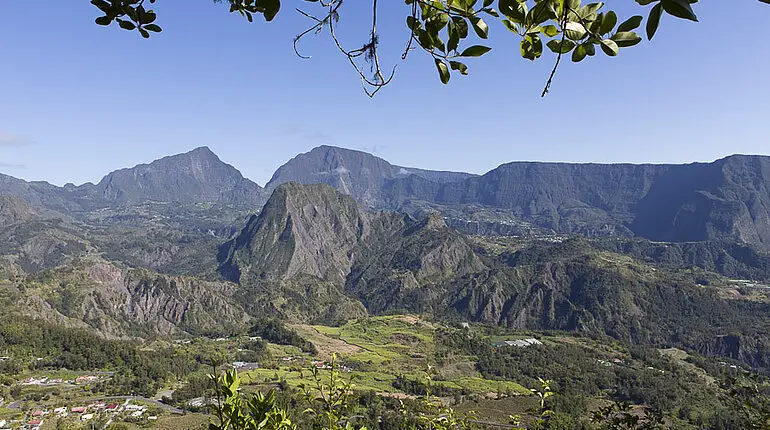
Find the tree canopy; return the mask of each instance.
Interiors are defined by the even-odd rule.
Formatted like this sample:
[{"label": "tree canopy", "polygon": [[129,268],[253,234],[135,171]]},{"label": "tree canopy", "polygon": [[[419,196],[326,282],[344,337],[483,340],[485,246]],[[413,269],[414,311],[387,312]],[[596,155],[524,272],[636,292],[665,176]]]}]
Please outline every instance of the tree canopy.
[{"label": "tree canopy", "polygon": [[[546,96],[563,55],[568,55],[574,63],[596,55],[597,49],[611,57],[617,56],[622,49],[638,45],[642,40],[641,31],[651,41],[664,16],[698,22],[693,6],[700,0],[635,0],[642,14],[622,18],[602,2],[581,4],[581,0],[405,0],[405,47],[401,60],[406,60],[412,50],[419,50],[432,57],[441,82],[447,84],[453,74],[468,75],[467,60],[485,55],[492,49],[486,42],[491,34],[488,22],[499,20],[504,28],[520,39],[520,53],[523,59],[535,61],[546,53],[554,57],[554,66],[541,95]],[[306,36],[324,33],[330,36],[337,48],[359,75],[365,92],[371,97],[394,79],[395,67],[387,71],[382,67],[378,55],[379,37],[377,24],[378,0],[371,0],[371,29],[368,39],[353,49],[347,48],[337,36],[337,28],[343,8],[343,0],[294,0],[306,8],[297,7],[296,11],[308,19],[308,27],[300,30],[294,40],[294,49],[298,56],[309,59],[299,51],[298,43]],[[97,24],[105,26],[116,24],[122,29],[139,32],[144,39],[163,30],[156,22],[158,15],[145,4],[154,4],[158,0],[90,0],[104,14],[95,19]],[[229,13],[238,13],[250,22],[259,14],[268,22],[273,20],[282,8],[281,0],[212,0],[229,5]],[[758,0],[769,5],[770,0]]]}]

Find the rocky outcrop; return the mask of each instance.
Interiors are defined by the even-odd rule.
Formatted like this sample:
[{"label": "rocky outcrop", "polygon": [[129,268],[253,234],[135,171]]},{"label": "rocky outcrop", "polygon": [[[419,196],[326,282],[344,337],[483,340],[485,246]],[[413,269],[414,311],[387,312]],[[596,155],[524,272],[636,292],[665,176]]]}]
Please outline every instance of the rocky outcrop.
[{"label": "rocky outcrop", "polygon": [[31,220],[37,217],[37,212],[24,200],[18,197],[0,195],[0,229],[1,229],[12,224]]},{"label": "rocky outcrop", "polygon": [[20,310],[28,309],[28,313],[76,326],[87,326],[108,337],[142,337],[164,335],[219,333],[242,329],[251,318],[236,301],[237,286],[226,282],[208,282],[182,276],[165,276],[146,270],[125,269],[103,261],[79,262],[69,267],[56,270],[46,277],[56,284],[39,290],[28,290],[26,296],[39,298],[40,303],[34,306],[34,301],[19,305]]}]

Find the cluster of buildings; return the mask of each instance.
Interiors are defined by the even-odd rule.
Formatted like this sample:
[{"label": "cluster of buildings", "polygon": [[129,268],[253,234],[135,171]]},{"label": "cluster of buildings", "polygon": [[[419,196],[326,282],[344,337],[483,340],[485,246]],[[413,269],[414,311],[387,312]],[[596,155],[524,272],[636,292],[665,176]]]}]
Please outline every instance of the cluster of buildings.
[{"label": "cluster of buildings", "polygon": [[90,375],[83,375],[85,376],[80,376],[73,380],[64,380],[61,378],[53,378],[43,377],[39,378],[31,377],[22,380],[20,384],[24,386],[48,386],[64,384],[75,384],[80,385],[99,382],[100,378],[98,376]]},{"label": "cluster of buildings", "polygon": [[[125,416],[136,418],[142,417],[148,410],[145,406],[126,403],[122,405],[115,403],[108,403],[100,401],[96,401],[85,406],[63,407],[58,407],[51,410],[47,409],[35,410],[31,412],[25,421],[17,421],[11,422],[4,420],[0,420],[0,430],[12,429],[36,430],[40,430],[47,418],[65,418],[74,416],[82,422],[87,422],[93,420],[98,417],[102,417],[106,416],[113,417],[118,414],[125,414]],[[147,420],[155,420],[158,416],[149,416]]]},{"label": "cluster of buildings", "polygon": [[[318,360],[311,360],[311,365],[320,370],[329,369],[331,369],[331,365],[328,363],[324,361]],[[341,364],[335,364],[336,368],[341,371],[347,372],[351,372],[353,370],[352,369],[345,365]]]},{"label": "cluster of buildings", "polygon": [[624,361],[618,358],[612,358],[614,359],[610,360],[597,359],[597,363],[602,366],[606,367],[610,367],[614,365],[625,365]]},{"label": "cluster of buildings", "polygon": [[240,371],[244,371],[253,370],[260,368],[260,367],[259,363],[253,362],[249,362],[237,361],[232,363],[233,368],[234,368]]},{"label": "cluster of buildings", "polygon": [[496,342],[491,345],[498,347],[512,346],[519,347],[527,347],[535,345],[542,345],[542,342],[534,338],[529,338],[525,339],[513,340],[508,340],[500,342]]}]

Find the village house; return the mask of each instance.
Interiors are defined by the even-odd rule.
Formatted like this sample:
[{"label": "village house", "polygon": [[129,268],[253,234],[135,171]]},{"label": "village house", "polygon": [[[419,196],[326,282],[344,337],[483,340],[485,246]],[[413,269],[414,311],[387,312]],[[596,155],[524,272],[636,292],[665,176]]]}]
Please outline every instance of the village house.
[{"label": "village house", "polygon": [[259,363],[251,362],[247,362],[237,361],[232,363],[233,367],[237,369],[246,371],[250,370],[254,370],[260,368],[260,367]]},{"label": "village house", "polygon": [[508,340],[501,342],[496,342],[491,345],[498,347],[510,346],[521,347],[528,347],[534,345],[542,345],[542,342],[536,339],[532,338],[526,338],[528,339],[512,340]]},{"label": "village house", "polygon": [[71,410],[72,413],[78,413],[82,414],[86,412],[87,411],[87,407],[81,406],[79,407],[73,407]]},{"label": "village house", "polygon": [[94,414],[90,413],[85,414],[81,415],[81,421],[89,421],[93,419],[94,418]]},{"label": "village house", "polygon": [[35,419],[28,422],[27,423],[27,428],[31,430],[39,430],[43,423],[43,420],[39,419]]},{"label": "village house", "polygon": [[191,399],[188,403],[189,406],[198,408],[203,407],[209,404],[214,403],[204,397],[199,397],[197,398]]},{"label": "village house", "polygon": [[126,405],[125,410],[130,411],[144,411],[146,408],[143,406],[139,405],[129,404],[130,405]]},{"label": "village house", "polygon": [[40,379],[39,379],[31,377],[24,379],[21,383],[21,385],[26,385],[24,386],[33,385],[41,385],[45,384],[48,380],[48,378],[44,377]]},{"label": "village house", "polygon": [[106,407],[106,403],[101,401],[96,401],[98,402],[94,402],[89,405],[88,408],[95,409],[102,409]]},{"label": "village house", "polygon": [[98,376],[88,375],[83,375],[85,376],[80,376],[75,379],[75,383],[78,384],[85,384],[94,382],[98,382],[99,379]]}]

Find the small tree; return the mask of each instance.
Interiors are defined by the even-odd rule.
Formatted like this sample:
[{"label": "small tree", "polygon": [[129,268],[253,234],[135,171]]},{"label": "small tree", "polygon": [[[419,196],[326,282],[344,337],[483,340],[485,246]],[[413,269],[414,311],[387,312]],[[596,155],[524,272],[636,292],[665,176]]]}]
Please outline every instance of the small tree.
[{"label": "small tree", "polygon": [[[329,366],[328,373],[324,376],[316,366],[311,369],[312,385],[301,384],[299,388],[304,391],[304,397],[309,406],[304,412],[315,416],[319,421],[320,426],[327,430],[350,430],[354,428],[347,414],[349,410],[350,403],[349,399],[354,389],[353,376],[347,380],[343,378],[337,361],[336,354],[333,354]],[[365,426],[359,430],[366,430]]]},{"label": "small tree", "polygon": [[217,386],[217,403],[214,407],[214,412],[219,422],[209,424],[209,430],[296,430],[296,425],[292,423],[286,410],[277,407],[275,403],[275,396],[272,390],[265,395],[259,392],[250,395],[245,398],[239,393],[240,379],[235,368],[227,371],[221,376],[211,375]]}]

